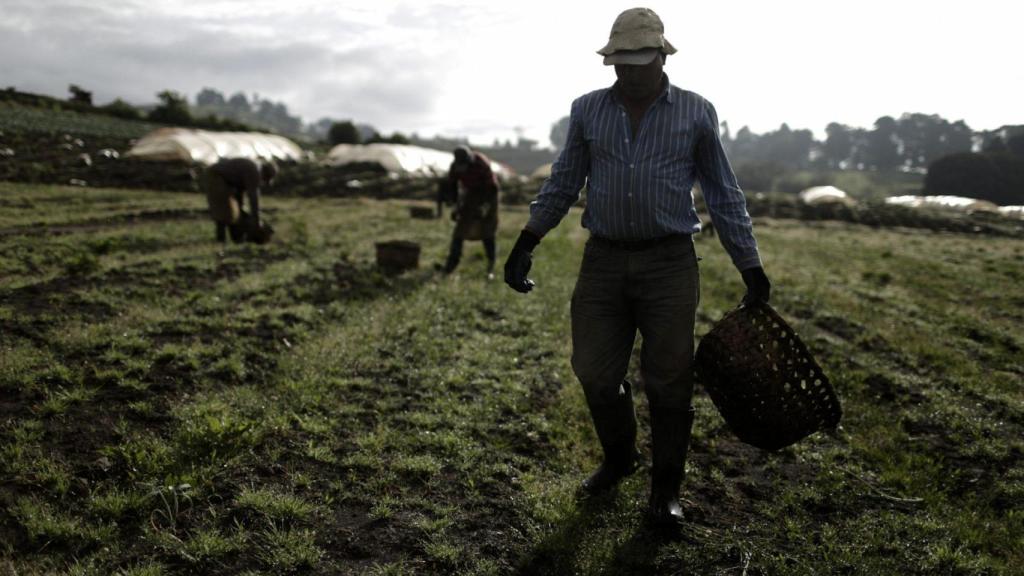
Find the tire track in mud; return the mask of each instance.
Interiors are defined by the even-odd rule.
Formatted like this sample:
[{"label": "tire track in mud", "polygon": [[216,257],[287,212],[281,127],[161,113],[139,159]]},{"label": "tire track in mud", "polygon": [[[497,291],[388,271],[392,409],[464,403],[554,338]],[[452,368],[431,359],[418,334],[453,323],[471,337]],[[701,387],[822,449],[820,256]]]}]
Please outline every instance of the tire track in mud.
[{"label": "tire track in mud", "polygon": [[77,222],[54,224],[39,223],[5,228],[0,228],[0,239],[13,236],[44,236],[63,235],[107,229],[177,220],[194,220],[208,217],[207,211],[203,209],[162,209],[125,214],[100,218],[95,218]]}]

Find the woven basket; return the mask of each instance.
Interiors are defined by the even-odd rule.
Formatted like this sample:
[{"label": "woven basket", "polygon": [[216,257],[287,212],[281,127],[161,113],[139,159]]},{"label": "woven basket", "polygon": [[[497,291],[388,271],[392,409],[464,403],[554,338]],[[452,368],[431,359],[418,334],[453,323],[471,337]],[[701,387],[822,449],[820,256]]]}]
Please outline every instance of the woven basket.
[{"label": "woven basket", "polygon": [[409,208],[411,217],[415,219],[433,219],[437,218],[437,214],[434,208],[421,206],[410,206]]},{"label": "woven basket", "polygon": [[413,242],[397,240],[392,241],[376,243],[376,256],[378,267],[387,274],[398,274],[404,271],[417,268],[420,254],[420,245]]},{"label": "woven basket", "polygon": [[726,314],[701,341],[696,352],[695,366],[697,375],[724,419],[737,436],[744,442],[766,450],[776,450],[790,445],[817,431],[835,429],[841,419],[841,407],[837,396],[827,377],[792,328],[767,304],[744,305]]}]

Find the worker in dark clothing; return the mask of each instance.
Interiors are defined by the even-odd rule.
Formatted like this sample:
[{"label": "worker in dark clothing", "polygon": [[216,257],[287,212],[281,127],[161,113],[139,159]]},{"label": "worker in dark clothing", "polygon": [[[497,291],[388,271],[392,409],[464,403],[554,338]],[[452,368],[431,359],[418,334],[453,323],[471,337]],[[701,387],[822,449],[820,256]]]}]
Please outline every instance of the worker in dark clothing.
[{"label": "worker in dark clothing", "polygon": [[436,203],[436,217],[441,218],[443,214],[444,205],[453,206],[457,203],[458,197],[458,183],[452,181],[446,176],[439,179],[437,184]]},{"label": "worker in dark clothing", "polygon": [[[216,240],[225,243],[228,233],[235,244],[247,240],[260,243],[270,240],[270,228],[261,221],[260,204],[261,188],[268,188],[277,174],[277,167],[272,161],[259,161],[248,158],[225,158],[206,169],[202,174],[201,187],[206,196],[210,214],[216,225]],[[249,203],[249,213],[244,212],[244,204],[246,197]]]},{"label": "worker in dark clothing", "polygon": [[498,181],[491,168],[489,158],[464,146],[459,146],[453,151],[454,159],[449,169],[448,180],[448,188],[458,190],[461,184],[461,192],[458,196],[457,204],[452,213],[452,217],[457,222],[453,233],[448,257],[443,269],[445,273],[452,273],[457,267],[461,257],[464,240],[482,240],[488,261],[487,274],[488,279],[492,279],[496,256],[495,236],[498,223]]},{"label": "worker in dark clothing", "polygon": [[684,517],[677,497],[683,479],[694,414],[692,406],[695,315],[700,293],[698,263],[692,236],[701,230],[691,191],[698,180],[720,240],[747,286],[745,301],[768,301],[770,292],[743,195],[723,149],[715,108],[703,97],[672,85],[662,69],[667,57],[677,51],[665,38],[662,20],[647,7],[625,10],[614,22],[608,44],[599,51],[606,65],[613,65],[617,79],[613,86],[585,94],[572,103],[566,143],[530,210],[530,218],[504,265],[506,282],[515,290],[528,293],[535,284],[528,277],[533,251],[547,232],[561,221],[586,185],[588,197],[581,224],[590,231],[571,304],[572,367],[581,384],[604,455],[603,464],[580,485],[584,495],[609,490],[639,467],[640,455],[636,449],[637,426],[630,382],[625,381],[637,331],[643,336],[640,373],[649,403],[652,446],[651,485],[646,517],[658,527],[675,527]]}]

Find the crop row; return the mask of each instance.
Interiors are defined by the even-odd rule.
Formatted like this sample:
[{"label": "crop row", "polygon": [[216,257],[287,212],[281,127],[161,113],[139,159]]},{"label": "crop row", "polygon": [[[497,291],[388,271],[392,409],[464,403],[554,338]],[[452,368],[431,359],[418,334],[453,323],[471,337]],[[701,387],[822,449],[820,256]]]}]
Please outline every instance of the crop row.
[{"label": "crop row", "polygon": [[95,114],[84,114],[73,111],[35,108],[0,102],[0,132],[38,132],[60,134],[69,134],[77,137],[90,136],[113,137],[127,140],[140,137],[160,126],[151,123],[126,120]]}]

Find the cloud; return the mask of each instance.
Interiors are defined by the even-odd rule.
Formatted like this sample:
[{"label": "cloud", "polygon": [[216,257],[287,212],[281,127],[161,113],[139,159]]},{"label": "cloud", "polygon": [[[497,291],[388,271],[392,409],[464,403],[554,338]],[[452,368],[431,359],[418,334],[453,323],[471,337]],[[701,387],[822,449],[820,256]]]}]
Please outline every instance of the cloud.
[{"label": "cloud", "polygon": [[[190,95],[207,86],[226,92],[258,92],[265,98],[284,101],[293,113],[301,113],[308,122],[322,116],[349,117],[398,130],[429,113],[446,74],[432,70],[445,48],[435,43],[430,50],[420,50],[417,45],[437,33],[422,21],[411,35],[389,34],[390,29],[359,18],[346,20],[346,12],[314,5],[305,11],[278,13],[270,9],[225,15],[222,5],[210,5],[205,12],[177,12],[159,8],[143,9],[140,3],[125,1],[102,6],[64,2],[28,2],[15,0],[9,15],[0,24],[0,77],[21,89],[63,96],[71,82],[93,91],[98,103],[120,97],[138,103],[154,101],[156,92],[169,88]],[[428,23],[451,13],[418,10]],[[399,22],[404,26],[413,26],[414,22]]]}]

